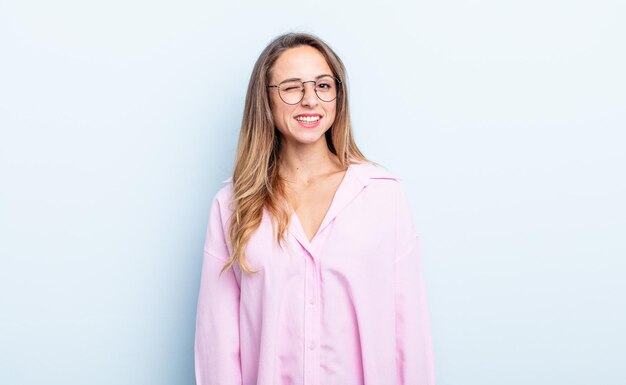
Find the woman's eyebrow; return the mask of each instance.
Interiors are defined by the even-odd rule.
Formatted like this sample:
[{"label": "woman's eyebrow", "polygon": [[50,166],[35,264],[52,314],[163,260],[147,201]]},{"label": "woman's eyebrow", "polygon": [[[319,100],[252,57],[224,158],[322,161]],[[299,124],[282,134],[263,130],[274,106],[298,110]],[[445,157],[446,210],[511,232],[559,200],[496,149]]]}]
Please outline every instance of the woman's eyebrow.
[{"label": "woman's eyebrow", "polygon": [[[323,77],[328,76],[333,76],[329,74],[322,74],[315,77],[315,80],[317,80]],[[303,79],[299,78],[290,78],[282,81],[280,82],[288,81],[292,81],[297,80],[301,81]]]}]

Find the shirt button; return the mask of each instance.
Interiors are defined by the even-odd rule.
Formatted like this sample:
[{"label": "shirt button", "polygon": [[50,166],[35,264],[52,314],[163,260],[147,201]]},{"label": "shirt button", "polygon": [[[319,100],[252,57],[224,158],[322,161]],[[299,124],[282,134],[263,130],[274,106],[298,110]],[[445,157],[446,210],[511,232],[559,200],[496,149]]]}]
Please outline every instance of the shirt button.
[{"label": "shirt button", "polygon": [[309,304],[315,304],[315,300],[316,299],[312,298],[308,300]]},{"label": "shirt button", "polygon": [[315,348],[315,344],[316,343],[313,342],[309,343],[308,347],[310,350],[314,350]]}]

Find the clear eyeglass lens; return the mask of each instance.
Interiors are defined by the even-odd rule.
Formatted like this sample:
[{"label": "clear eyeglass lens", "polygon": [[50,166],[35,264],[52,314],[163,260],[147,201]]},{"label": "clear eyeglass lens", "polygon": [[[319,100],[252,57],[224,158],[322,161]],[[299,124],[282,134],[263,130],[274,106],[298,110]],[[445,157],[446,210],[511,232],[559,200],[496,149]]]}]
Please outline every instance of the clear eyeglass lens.
[{"label": "clear eyeglass lens", "polygon": [[[300,81],[295,80],[295,81],[282,82],[279,87],[280,96],[285,103],[292,104],[297,104],[302,100],[304,93],[304,84]],[[329,102],[333,100],[337,97],[337,84],[335,79],[330,76],[326,76],[317,80],[315,84],[315,91],[318,97],[323,101]]]}]

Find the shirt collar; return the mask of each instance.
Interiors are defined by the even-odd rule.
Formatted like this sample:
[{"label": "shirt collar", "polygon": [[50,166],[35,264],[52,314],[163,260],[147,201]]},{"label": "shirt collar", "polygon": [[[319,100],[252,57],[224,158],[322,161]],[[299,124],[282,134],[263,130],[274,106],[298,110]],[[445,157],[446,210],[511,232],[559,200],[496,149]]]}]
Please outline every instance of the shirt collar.
[{"label": "shirt collar", "polygon": [[[373,179],[398,179],[381,167],[369,162],[363,162],[361,163],[352,163],[349,167],[333,198],[332,202],[317,232],[319,235],[323,232],[325,227],[330,224],[337,215],[358,195],[369,183]],[[295,213],[292,213],[292,220],[290,224],[290,231],[303,247],[309,251],[314,258],[318,257],[315,249],[305,235],[304,231]],[[314,239],[318,238],[316,233]]]},{"label": "shirt collar", "polygon": [[389,179],[398,180],[398,177],[397,177],[378,164],[370,161],[366,162],[350,164],[353,169],[355,177],[363,187],[368,185],[371,179]]}]

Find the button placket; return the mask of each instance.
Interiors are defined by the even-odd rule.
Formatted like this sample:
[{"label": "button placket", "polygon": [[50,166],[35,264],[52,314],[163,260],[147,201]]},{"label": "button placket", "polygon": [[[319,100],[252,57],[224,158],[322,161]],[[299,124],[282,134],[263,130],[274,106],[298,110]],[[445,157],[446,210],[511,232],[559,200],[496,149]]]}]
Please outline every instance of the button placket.
[{"label": "button placket", "polygon": [[[312,322],[312,308],[305,306],[304,309],[304,342],[305,346],[304,353],[304,369],[305,385],[310,385],[313,377],[314,363],[311,351],[311,341],[313,337]],[[314,262],[311,256],[308,252],[305,252],[305,298],[311,298],[313,289],[311,277],[314,271]]]},{"label": "button placket", "polygon": [[311,358],[311,378],[307,380],[307,384],[321,385],[321,373],[320,369],[321,361],[321,321],[322,269],[322,261],[320,257],[323,245],[328,235],[328,230],[335,224],[333,219],[325,229],[317,234],[311,247],[311,253],[312,268],[310,272],[307,276],[311,283],[312,290],[309,293],[308,299],[309,305],[305,307],[309,312],[312,336],[309,340],[308,350]]},{"label": "button placket", "polygon": [[304,308],[304,342],[305,346],[304,353],[304,359],[305,385],[319,385],[319,313],[316,305],[319,287],[318,276],[318,264],[314,256],[306,252],[305,263],[305,296],[306,304]]}]

